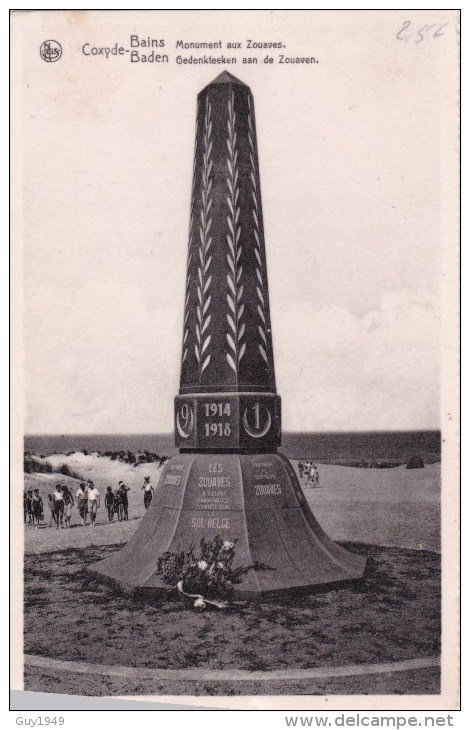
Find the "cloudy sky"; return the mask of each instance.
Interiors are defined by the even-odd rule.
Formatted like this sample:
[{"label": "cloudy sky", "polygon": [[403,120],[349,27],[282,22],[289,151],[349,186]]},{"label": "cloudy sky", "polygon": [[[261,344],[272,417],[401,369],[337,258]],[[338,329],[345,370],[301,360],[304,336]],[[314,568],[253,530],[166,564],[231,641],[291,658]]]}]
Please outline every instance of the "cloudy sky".
[{"label": "cloudy sky", "polygon": [[[441,246],[445,113],[453,102],[454,82],[444,71],[455,43],[451,24],[449,35],[420,46],[398,41],[399,14],[343,13],[342,20],[328,12],[303,22],[298,14],[264,15],[263,40],[284,40],[290,54],[318,56],[317,66],[238,65],[228,69],[251,86],[255,100],[277,382],[283,405],[283,425],[286,430],[350,430],[438,428]],[[147,432],[172,430],[173,398],[178,389],[189,205],[197,92],[223,69],[209,66],[144,66],[117,59],[85,58],[80,50],[85,41],[100,45],[127,44],[131,32],[163,38],[173,60],[175,40],[260,38],[260,22],[232,14],[230,23],[213,14],[209,24],[170,15],[96,15],[90,20],[81,15],[61,19],[60,14],[22,28],[22,114],[18,129],[23,157],[22,211],[24,254],[25,429],[27,433]],[[57,64],[45,64],[36,52],[44,35],[62,40],[65,55]],[[452,17],[436,12],[439,22]]]}]

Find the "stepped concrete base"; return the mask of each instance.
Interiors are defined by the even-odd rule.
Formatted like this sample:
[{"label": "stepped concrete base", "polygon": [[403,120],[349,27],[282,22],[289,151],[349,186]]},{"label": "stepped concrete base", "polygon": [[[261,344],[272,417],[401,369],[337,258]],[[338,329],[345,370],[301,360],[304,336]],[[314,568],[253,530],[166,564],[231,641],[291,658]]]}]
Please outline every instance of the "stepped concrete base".
[{"label": "stepped concrete base", "polygon": [[238,597],[253,597],[294,590],[306,590],[319,585],[362,578],[366,560],[341,548],[325,534],[310,510],[291,464],[281,454],[218,454],[182,453],[172,458],[165,466],[152,502],[136,533],[125,547],[110,557],[91,566],[89,570],[98,576],[133,592],[152,594],[169,590],[156,572],[157,560],[166,550],[187,550],[192,545],[197,548],[202,537],[211,540],[218,534],[225,540],[237,540],[234,566],[264,563],[270,570],[249,571],[235,590]]}]

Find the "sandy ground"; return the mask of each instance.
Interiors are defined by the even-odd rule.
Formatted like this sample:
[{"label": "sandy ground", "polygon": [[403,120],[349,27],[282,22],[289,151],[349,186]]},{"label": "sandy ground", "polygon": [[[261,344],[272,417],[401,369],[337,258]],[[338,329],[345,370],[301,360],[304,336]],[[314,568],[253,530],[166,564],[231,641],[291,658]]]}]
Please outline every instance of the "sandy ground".
[{"label": "sandy ground", "polygon": [[366,469],[329,465],[319,465],[320,489],[313,489],[306,485],[306,480],[301,480],[310,507],[325,531],[335,540],[350,540],[373,544],[440,551],[440,463],[435,463],[422,469],[408,470],[403,466],[387,469]]},{"label": "sandy ground", "polygon": [[[300,481],[313,513],[330,537],[336,540],[436,551],[440,551],[440,464],[427,465],[424,469],[408,470],[403,466],[390,469],[366,469],[319,464],[320,487],[313,489],[304,478]],[[25,531],[25,551],[35,553],[68,548],[82,548],[92,545],[108,545],[126,542],[137,528],[144,511],[142,486],[144,477],[148,475],[156,488],[162,469],[155,464],[147,464],[136,467],[93,454],[86,456],[79,453],[70,456],[56,455],[47,458],[54,468],[64,463],[87,479],[93,480],[102,497],[96,528],[81,526],[78,511],[74,509],[71,529],[57,530],[51,529],[52,521],[47,502],[47,494],[53,491],[56,482],[66,483],[75,490],[80,482],[58,474],[37,474],[25,475],[25,488],[39,488],[44,500],[45,520],[38,531],[27,524]],[[109,524],[104,506],[104,494],[108,485],[116,488],[121,479],[132,489],[129,493],[129,522]]]},{"label": "sandy ground", "polygon": [[294,595],[269,599],[230,610],[199,613],[186,610],[176,596],[161,597],[153,601],[126,596],[99,582],[85,569],[120,547],[115,545],[75,549],[25,556],[25,652],[59,659],[140,667],[176,669],[188,668],[265,670],[291,667],[304,668],[387,662],[434,656],[439,653],[440,615],[440,557],[434,553],[348,544],[347,549],[368,556],[365,574],[361,580],[321,587],[307,595]]}]

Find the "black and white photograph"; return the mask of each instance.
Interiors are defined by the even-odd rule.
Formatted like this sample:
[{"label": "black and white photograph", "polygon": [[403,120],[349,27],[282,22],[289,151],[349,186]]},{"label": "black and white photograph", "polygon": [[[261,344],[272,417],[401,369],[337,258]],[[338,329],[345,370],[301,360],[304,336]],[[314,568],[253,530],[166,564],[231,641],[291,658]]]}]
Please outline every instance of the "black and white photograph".
[{"label": "black and white photograph", "polygon": [[19,600],[12,624],[12,691],[157,702],[170,697],[212,708],[271,709],[338,707],[340,697],[363,709],[458,710],[459,431],[458,362],[459,11],[453,10],[12,11],[12,359],[12,580]]}]

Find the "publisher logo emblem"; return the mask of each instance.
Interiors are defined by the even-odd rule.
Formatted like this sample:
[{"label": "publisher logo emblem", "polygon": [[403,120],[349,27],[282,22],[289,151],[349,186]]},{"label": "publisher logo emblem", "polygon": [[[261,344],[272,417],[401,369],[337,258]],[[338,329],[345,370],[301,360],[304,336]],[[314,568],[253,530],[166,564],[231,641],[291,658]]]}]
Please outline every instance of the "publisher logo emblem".
[{"label": "publisher logo emblem", "polygon": [[41,44],[40,51],[40,55],[43,60],[50,63],[58,61],[62,55],[62,49],[61,44],[54,40],[46,40]]}]

